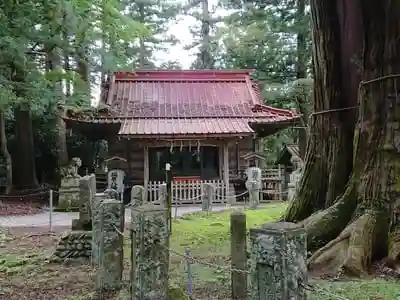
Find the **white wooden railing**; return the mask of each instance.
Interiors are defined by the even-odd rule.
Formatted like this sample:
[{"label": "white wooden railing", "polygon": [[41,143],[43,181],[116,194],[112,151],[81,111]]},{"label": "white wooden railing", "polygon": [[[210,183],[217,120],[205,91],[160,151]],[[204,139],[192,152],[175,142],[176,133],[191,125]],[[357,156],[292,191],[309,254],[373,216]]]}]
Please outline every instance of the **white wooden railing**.
[{"label": "white wooden railing", "polygon": [[[175,204],[197,204],[201,203],[202,193],[202,185],[206,183],[212,184],[215,188],[215,203],[226,203],[227,188],[223,180],[200,180],[202,181],[194,180],[189,180],[187,181],[177,182],[173,182],[171,187],[172,191],[172,202]],[[163,181],[150,181],[147,186],[148,191],[147,192],[148,201],[153,203],[158,204],[161,195],[160,190],[161,185],[166,183]]]}]

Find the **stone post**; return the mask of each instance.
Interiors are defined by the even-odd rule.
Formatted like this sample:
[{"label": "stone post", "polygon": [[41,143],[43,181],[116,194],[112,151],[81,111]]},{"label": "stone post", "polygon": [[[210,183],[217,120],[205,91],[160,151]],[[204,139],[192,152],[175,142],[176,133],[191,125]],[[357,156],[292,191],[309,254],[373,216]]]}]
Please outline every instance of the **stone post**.
[{"label": "stone post", "polygon": [[167,184],[165,183],[163,184],[161,184],[159,190],[158,199],[157,199],[160,205],[162,205],[164,207],[168,207],[167,200]]},{"label": "stone post", "polygon": [[212,205],[214,201],[215,197],[215,190],[214,186],[210,183],[205,183],[203,184],[202,185],[202,211],[211,211],[212,209]]},{"label": "stone post", "polygon": [[91,200],[92,194],[91,187],[90,176],[85,176],[80,178],[79,183],[79,205],[80,203],[79,212],[79,220],[73,220],[72,226],[72,230],[92,230],[91,217],[91,204],[92,198]]},{"label": "stone post", "polygon": [[261,228],[254,228],[250,229],[250,241],[251,245],[250,262],[250,286],[251,300],[279,300],[284,299],[305,300],[307,296],[305,287],[307,283],[306,248],[306,233],[304,228],[294,223],[281,222],[264,224]]},{"label": "stone post", "polygon": [[256,209],[258,206],[260,202],[260,191],[258,187],[258,185],[256,181],[247,181],[246,184],[246,188],[248,189],[249,195],[249,204],[251,209]]},{"label": "stone post", "polygon": [[150,204],[145,205],[133,208],[132,211],[132,219],[131,234],[132,248],[131,258],[132,262],[131,279],[132,284],[131,291],[131,300],[168,300],[168,281],[169,259],[169,230],[167,218],[167,209],[163,207]]},{"label": "stone post", "polygon": [[132,207],[136,207],[140,206],[144,204],[145,195],[145,191],[144,187],[139,185],[136,185],[132,187],[131,192],[131,205]]},{"label": "stone post", "polygon": [[124,207],[122,202],[114,199],[107,199],[102,202],[101,209],[101,216],[100,220],[101,234],[100,247],[98,265],[96,271],[96,290],[101,292],[104,291],[111,291],[119,289],[121,285],[123,269],[123,243],[124,239],[123,232],[123,223]]},{"label": "stone post", "polygon": [[[241,212],[235,212],[231,214],[230,221],[231,243],[231,265],[233,270],[231,275],[231,282],[232,298],[236,300],[241,300],[246,299],[247,295],[247,252],[246,219],[246,215]],[[243,270],[243,272],[235,271],[234,270]]]},{"label": "stone post", "polygon": [[105,197],[104,193],[98,193],[100,194],[96,194],[92,202],[92,253],[91,258],[92,264],[93,266],[97,266],[99,264],[98,259],[99,261],[100,244],[101,238],[101,214],[102,216],[101,210],[102,204],[105,199]]},{"label": "stone post", "polygon": [[96,193],[97,189],[96,178],[95,173],[94,175],[93,173],[89,175],[89,179],[91,192],[92,194],[91,193],[91,198],[93,199]]}]

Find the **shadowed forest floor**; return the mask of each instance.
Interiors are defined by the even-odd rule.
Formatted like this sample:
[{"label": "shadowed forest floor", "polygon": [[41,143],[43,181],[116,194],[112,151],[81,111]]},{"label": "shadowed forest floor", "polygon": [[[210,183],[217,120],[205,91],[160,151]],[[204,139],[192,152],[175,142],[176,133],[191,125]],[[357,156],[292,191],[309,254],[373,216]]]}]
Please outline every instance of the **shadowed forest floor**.
[{"label": "shadowed forest floor", "polygon": [[[9,232],[0,232],[0,299],[18,300],[29,299],[44,299],[84,300],[104,299],[123,300],[128,299],[128,286],[129,254],[130,250],[129,239],[125,238],[125,246],[126,266],[124,274],[124,289],[117,295],[104,295],[100,297],[93,292],[94,286],[93,282],[94,272],[88,263],[68,261],[63,264],[50,263],[47,259],[53,252],[59,238],[59,234],[69,228],[56,228],[57,235],[43,235],[38,232],[45,232],[46,228],[16,228]],[[230,264],[229,251],[229,221],[230,211],[221,213],[197,213],[185,216],[174,223],[171,241],[171,286],[176,294],[183,295],[175,300],[188,299],[182,296],[187,292],[188,283],[186,262],[184,257],[185,249],[190,248],[192,255],[200,261],[191,265],[193,277],[193,299],[215,300],[230,299],[230,274],[225,268]],[[395,279],[376,275],[370,278],[356,281],[345,281],[323,280],[319,278],[311,278],[311,282],[316,287],[310,296],[311,300],[347,299],[362,300],[378,299],[393,300],[400,295],[400,281]],[[258,210],[246,211],[248,228],[257,226],[280,217],[285,208],[285,204],[271,204],[265,208]]]}]

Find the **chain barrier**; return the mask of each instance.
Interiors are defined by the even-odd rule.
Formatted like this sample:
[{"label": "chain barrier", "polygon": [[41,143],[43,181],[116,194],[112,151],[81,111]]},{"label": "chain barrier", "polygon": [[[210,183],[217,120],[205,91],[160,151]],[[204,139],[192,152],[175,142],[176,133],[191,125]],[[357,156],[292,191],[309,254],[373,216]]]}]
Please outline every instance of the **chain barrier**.
[{"label": "chain barrier", "polygon": [[201,199],[204,195],[205,194],[201,194],[199,195],[194,197],[188,198],[183,199],[179,198],[172,197],[172,200],[175,201],[180,202],[187,201],[191,201]]},{"label": "chain barrier", "polygon": [[229,199],[233,199],[241,197],[249,193],[249,192],[247,189],[246,191],[236,195],[237,194],[233,195],[229,195],[223,196],[216,194],[215,197],[221,199],[219,200]]}]

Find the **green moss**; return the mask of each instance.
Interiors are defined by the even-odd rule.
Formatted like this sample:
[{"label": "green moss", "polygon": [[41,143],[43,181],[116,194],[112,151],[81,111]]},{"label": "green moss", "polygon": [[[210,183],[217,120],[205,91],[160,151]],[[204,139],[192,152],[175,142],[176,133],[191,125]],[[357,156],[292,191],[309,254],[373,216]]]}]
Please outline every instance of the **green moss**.
[{"label": "green moss", "polygon": [[190,298],[180,287],[174,286],[170,286],[168,292],[168,299],[179,300],[190,300]]}]

